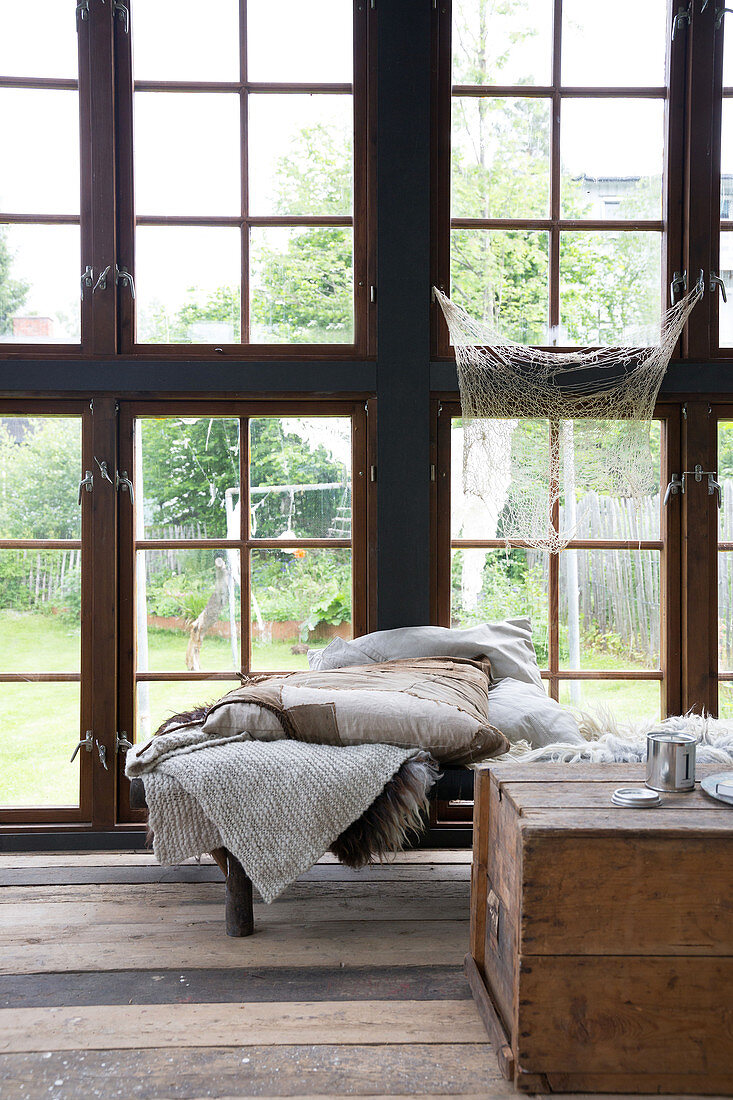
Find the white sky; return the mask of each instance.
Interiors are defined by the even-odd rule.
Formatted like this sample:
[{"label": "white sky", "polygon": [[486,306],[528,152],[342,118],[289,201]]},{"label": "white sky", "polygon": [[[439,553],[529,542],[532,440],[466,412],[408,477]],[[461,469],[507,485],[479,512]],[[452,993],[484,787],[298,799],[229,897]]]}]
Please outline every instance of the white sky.
[{"label": "white sky", "polygon": [[[234,96],[139,95],[137,205],[143,213],[236,214],[239,209],[238,105]],[[78,134],[74,93],[2,89],[0,103],[4,151],[23,149],[23,157],[5,156],[0,163],[0,208],[15,212],[76,212],[78,208]],[[589,0],[564,0],[563,81],[582,84],[663,84],[666,0],[614,0],[613,5]],[[248,66],[250,79],[351,81],[351,0],[249,0]],[[136,76],[141,79],[238,79],[237,0],[134,0],[133,41]],[[582,101],[563,104],[563,163],[572,174],[645,174],[660,171],[662,142],[661,104],[649,102],[599,104]],[[0,0],[0,74],[9,75],[76,76],[75,0]],[[152,243],[153,233],[140,240],[140,291],[143,298],[153,292],[174,310],[181,301],[182,289],[194,280],[237,281],[231,233],[184,230]],[[348,123],[350,98],[291,96],[251,100],[252,212],[271,213],[275,161],[287,151],[292,134],[319,121]],[[15,262],[15,273],[33,283],[26,312],[53,313],[58,309],[76,310],[80,265],[73,231],[12,231],[23,247]],[[538,33],[516,49],[502,79],[549,79],[551,0],[523,0],[516,10],[536,27]],[[733,172],[733,115],[724,112],[723,170]],[[726,51],[726,81],[733,83],[733,48]],[[456,0],[469,21],[477,0]],[[190,243],[207,235],[205,254]]]}]

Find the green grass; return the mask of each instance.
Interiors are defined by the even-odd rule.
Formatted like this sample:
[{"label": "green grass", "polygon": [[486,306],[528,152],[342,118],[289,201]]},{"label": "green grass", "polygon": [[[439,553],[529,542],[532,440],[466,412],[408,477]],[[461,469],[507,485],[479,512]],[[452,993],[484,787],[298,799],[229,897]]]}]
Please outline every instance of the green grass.
[{"label": "green grass", "polygon": [[[78,804],[79,772],[77,761],[71,766],[68,759],[79,738],[79,684],[17,684],[0,684],[0,806],[58,806]],[[60,671],[79,672],[79,629],[55,617],[4,611],[0,612],[0,672]],[[655,681],[597,681],[580,683],[582,709],[604,706],[623,719],[659,716],[659,683]],[[145,737],[173,714],[215,700],[238,684],[233,681],[148,683],[150,720],[136,735]],[[149,631],[150,669],[159,672],[185,671],[186,633],[153,630]],[[290,671],[308,668],[305,654],[291,654],[293,641],[254,646],[253,669]],[[226,671],[233,667],[229,640],[210,636],[204,640],[200,659],[203,671]],[[583,668],[627,669],[635,665],[612,654],[585,651]],[[571,703],[568,683],[561,683],[561,703]]]}]

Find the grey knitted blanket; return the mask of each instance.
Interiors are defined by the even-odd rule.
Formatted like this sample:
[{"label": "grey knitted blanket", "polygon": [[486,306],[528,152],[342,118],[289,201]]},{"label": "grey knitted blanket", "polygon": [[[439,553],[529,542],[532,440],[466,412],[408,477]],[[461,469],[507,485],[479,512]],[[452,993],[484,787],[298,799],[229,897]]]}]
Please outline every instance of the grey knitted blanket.
[{"label": "grey knitted blanket", "polygon": [[381,744],[338,746],[303,743],[289,739],[272,742],[252,741],[247,733],[218,738],[208,737],[199,724],[161,734],[127,753],[126,775],[143,779],[156,859],[170,865],[223,846],[234,854],[265,901],[271,901],[299,875],[311,867],[344,831],[367,810],[406,761],[420,754],[417,750]]}]

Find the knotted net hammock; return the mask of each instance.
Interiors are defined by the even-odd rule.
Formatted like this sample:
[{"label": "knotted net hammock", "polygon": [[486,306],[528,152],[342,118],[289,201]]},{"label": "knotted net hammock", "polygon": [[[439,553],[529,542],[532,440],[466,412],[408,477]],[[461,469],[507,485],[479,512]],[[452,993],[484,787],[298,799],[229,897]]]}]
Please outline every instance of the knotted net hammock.
[{"label": "knotted net hammock", "polygon": [[[643,502],[659,492],[659,456],[653,458],[652,417],[662,379],[685,323],[704,290],[701,281],[662,318],[659,344],[652,346],[548,351],[507,340],[488,322],[478,321],[434,287],[434,294],[444,313],[456,354],[463,427],[463,502],[479,505],[494,533],[484,527],[482,537],[521,541],[534,548],[558,552],[572,539],[589,531],[590,513],[602,495],[632,502],[638,515]],[[638,523],[628,537],[640,539],[644,535]]]}]

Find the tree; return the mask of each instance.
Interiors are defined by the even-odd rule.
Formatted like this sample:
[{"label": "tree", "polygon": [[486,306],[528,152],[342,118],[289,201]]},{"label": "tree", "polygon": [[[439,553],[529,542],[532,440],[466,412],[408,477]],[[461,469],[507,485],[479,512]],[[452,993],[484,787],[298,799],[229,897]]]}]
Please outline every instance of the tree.
[{"label": "tree", "polygon": [[25,281],[10,278],[13,257],[7,242],[5,231],[0,228],[0,336],[4,336],[12,332],[12,319],[23,306],[26,300],[29,286]]}]

